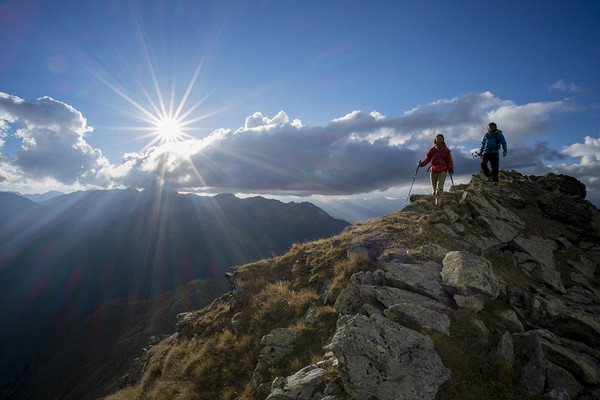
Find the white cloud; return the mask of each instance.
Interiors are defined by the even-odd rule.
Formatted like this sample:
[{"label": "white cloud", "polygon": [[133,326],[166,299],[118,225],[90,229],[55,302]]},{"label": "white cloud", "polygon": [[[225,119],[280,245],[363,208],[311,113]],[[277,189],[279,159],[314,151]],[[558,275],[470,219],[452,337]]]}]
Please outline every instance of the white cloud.
[{"label": "white cloud", "polygon": [[26,179],[51,179],[65,184],[94,183],[96,171],[109,165],[99,149],[94,149],[85,142],[84,136],[92,131],[82,114],[69,105],[48,97],[43,97],[33,102],[26,101],[15,96],[0,93],[0,118],[5,121],[3,130],[7,135],[6,122],[20,126],[14,132],[15,138],[21,141],[21,148],[11,157],[4,155],[2,162],[5,171],[13,171],[13,173],[5,172],[5,179],[19,180]]},{"label": "white cloud", "polygon": [[550,90],[553,91],[569,92],[576,93],[580,93],[584,91],[585,90],[572,82],[568,83],[561,79],[561,80],[558,81],[550,85]]},{"label": "white cloud", "polygon": [[587,195],[587,199],[600,206],[600,138],[594,138],[586,136],[583,143],[577,143],[562,147],[562,152],[572,157],[579,158],[581,162],[569,165],[564,163],[551,166],[553,172],[574,176],[586,185]]},{"label": "white cloud", "polygon": [[246,118],[245,127],[246,129],[259,128],[267,129],[288,123],[289,119],[286,113],[281,110],[272,120],[264,116],[259,112],[254,113],[253,115]]},{"label": "white cloud", "polygon": [[563,152],[573,157],[581,158],[581,165],[600,165],[600,138],[596,139],[586,135],[584,143],[577,143],[567,146],[563,147]]},{"label": "white cloud", "polygon": [[[218,129],[202,140],[189,140],[168,146],[152,147],[141,153],[126,153],[120,166],[110,165],[101,152],[85,143],[85,137],[91,130],[83,116],[71,106],[46,97],[31,103],[6,94],[0,97],[0,120],[19,123],[20,128],[12,133],[24,146],[13,157],[3,156],[0,161],[11,168],[3,168],[4,186],[19,179],[50,179],[62,184],[145,187],[158,180],[181,190],[196,191],[296,194],[352,194],[370,192],[411,183],[417,160],[423,159],[437,133],[443,133],[451,146],[457,174],[469,175],[479,169],[477,160],[472,159],[464,147],[479,142],[491,117],[504,130],[509,142],[509,156],[501,162],[502,167],[529,170],[547,170],[541,159],[542,155],[525,146],[514,146],[521,138],[536,135],[548,128],[552,114],[569,110],[565,102],[517,104],[486,92],[441,100],[415,108],[398,117],[385,116],[377,112],[354,111],[323,126],[305,126],[297,119],[291,120],[283,110],[271,119],[258,112],[246,118],[244,126],[234,131]],[[546,147],[546,159],[560,159]]]}]

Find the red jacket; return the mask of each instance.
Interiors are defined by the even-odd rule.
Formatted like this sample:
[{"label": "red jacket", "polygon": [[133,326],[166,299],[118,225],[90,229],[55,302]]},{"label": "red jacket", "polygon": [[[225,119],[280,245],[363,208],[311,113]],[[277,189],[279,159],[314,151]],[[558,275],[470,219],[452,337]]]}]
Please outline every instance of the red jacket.
[{"label": "red jacket", "polygon": [[430,149],[427,154],[425,160],[422,161],[419,166],[423,167],[431,161],[432,163],[431,172],[441,172],[451,170],[453,171],[453,164],[450,151],[444,143],[441,147],[435,146]]}]

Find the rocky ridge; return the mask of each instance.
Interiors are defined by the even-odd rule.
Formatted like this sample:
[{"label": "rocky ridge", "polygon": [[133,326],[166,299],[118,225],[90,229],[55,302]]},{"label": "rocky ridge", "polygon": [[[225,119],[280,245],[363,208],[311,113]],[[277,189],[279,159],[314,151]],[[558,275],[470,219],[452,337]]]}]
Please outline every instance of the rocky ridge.
[{"label": "rocky ridge", "polygon": [[[206,309],[180,316],[179,333],[157,349],[150,358],[142,384],[128,389],[128,398],[157,398],[174,387],[167,382],[175,374],[168,361],[178,343],[211,343],[211,335],[226,333],[237,342],[258,334],[248,360],[220,360],[236,371],[239,382],[220,381],[221,389],[198,384],[204,375],[197,375],[195,385],[185,386],[179,380],[178,393],[192,393],[197,398],[227,398],[288,400],[507,398],[600,399],[600,232],[600,211],[585,199],[585,186],[571,177],[559,175],[524,176],[514,171],[501,171],[501,184],[492,187],[480,174],[475,174],[469,184],[456,186],[456,192],[444,193],[444,207],[434,206],[429,195],[412,195],[410,204],[401,211],[345,229],[341,235],[322,241],[297,245],[286,256],[236,268],[228,276],[231,290]],[[273,301],[258,300],[273,285],[287,288],[287,303],[271,308]],[[305,291],[312,293],[309,300],[294,302]]]}]

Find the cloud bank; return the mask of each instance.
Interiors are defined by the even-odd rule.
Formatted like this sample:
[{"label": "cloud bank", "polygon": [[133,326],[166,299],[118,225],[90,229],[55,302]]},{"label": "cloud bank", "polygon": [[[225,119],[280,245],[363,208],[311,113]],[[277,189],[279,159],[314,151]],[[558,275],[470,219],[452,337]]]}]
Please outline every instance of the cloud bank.
[{"label": "cloud bank", "polygon": [[111,168],[108,160],[103,157],[101,150],[92,148],[85,140],[85,135],[92,131],[82,114],[69,105],[45,96],[32,103],[0,92],[0,139],[0,151],[4,147],[8,134],[12,131],[15,139],[20,140],[21,147],[11,156],[4,154],[0,157],[0,165],[2,169],[0,173],[0,180],[18,183],[24,181],[46,180],[59,182],[66,185],[79,184],[103,184],[97,180],[97,173],[104,168]]},{"label": "cloud bank", "polygon": [[[258,112],[248,117],[243,126],[235,130],[220,129],[203,138],[150,148],[143,152],[125,154],[120,165],[111,165],[99,149],[92,148],[84,139],[93,131],[83,116],[71,106],[47,97],[30,102],[5,94],[0,94],[0,183],[5,187],[21,182],[50,181],[58,184],[85,187],[144,187],[157,183],[186,191],[233,192],[308,195],[316,194],[333,195],[365,193],[409,184],[414,175],[417,161],[423,158],[437,133],[443,133],[451,147],[457,174],[470,175],[478,170],[478,161],[470,158],[469,149],[478,147],[488,121],[495,121],[504,130],[509,146],[509,157],[502,160],[503,169],[516,169],[523,173],[569,172],[597,190],[595,177],[600,173],[600,161],[592,149],[600,145],[596,139],[586,137],[586,143],[568,146],[560,150],[550,148],[546,142],[538,142],[534,149],[523,144],[523,139],[535,137],[549,131],[552,114],[573,110],[568,101],[530,103],[519,105],[486,92],[447,99],[416,107],[397,117],[386,116],[376,112],[355,111],[333,120],[325,126],[306,126],[298,119],[291,120],[283,110],[271,118]],[[10,135],[20,143],[20,148],[12,154],[2,150]],[[557,164],[553,169],[547,165],[548,161],[563,162],[568,156],[582,161],[575,165]]]}]

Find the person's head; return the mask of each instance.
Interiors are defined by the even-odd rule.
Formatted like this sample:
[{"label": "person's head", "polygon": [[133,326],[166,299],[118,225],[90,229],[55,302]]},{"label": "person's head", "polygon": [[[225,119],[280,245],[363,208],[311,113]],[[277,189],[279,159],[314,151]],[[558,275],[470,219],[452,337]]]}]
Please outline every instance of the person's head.
[{"label": "person's head", "polygon": [[495,132],[493,131],[497,130],[497,126],[496,123],[492,122],[491,121],[488,125],[488,131],[491,132]]},{"label": "person's head", "polygon": [[445,140],[444,141],[444,136],[441,134],[437,134],[434,140],[434,144],[439,146],[439,145],[443,144]]}]

